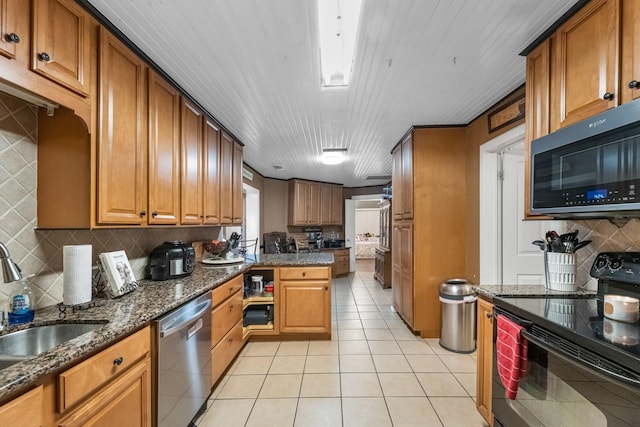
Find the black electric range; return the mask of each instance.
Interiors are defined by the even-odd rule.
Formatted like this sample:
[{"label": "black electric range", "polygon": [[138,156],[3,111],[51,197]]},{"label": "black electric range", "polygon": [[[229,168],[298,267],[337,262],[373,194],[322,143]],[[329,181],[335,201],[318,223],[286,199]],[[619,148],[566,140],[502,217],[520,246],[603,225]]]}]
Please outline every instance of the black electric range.
[{"label": "black electric range", "polygon": [[605,294],[613,294],[631,296],[640,298],[640,252],[613,252],[599,254],[592,265],[591,276],[598,279],[598,289],[596,295],[574,295],[567,297],[527,297],[523,298],[501,297],[494,298],[494,305],[514,314],[592,351],[608,359],[621,364],[640,373],[640,325],[636,323],[632,324],[614,321],[603,316],[603,300]]}]

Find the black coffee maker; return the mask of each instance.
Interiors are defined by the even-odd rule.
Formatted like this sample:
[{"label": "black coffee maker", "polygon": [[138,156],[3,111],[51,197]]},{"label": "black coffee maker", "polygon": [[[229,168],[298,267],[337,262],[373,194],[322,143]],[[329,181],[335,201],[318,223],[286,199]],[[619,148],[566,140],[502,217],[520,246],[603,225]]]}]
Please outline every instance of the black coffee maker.
[{"label": "black coffee maker", "polygon": [[193,271],[195,263],[195,251],[192,246],[181,241],[168,241],[154,248],[150,256],[148,267],[148,277],[153,280],[165,280],[189,276]]}]

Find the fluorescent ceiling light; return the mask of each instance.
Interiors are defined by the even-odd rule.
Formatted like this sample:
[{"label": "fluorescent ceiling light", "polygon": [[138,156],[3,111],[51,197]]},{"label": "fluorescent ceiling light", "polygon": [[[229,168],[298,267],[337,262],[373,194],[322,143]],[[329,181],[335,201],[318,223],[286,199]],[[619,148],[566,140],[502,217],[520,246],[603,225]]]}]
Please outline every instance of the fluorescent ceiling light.
[{"label": "fluorescent ceiling light", "polygon": [[321,83],[323,87],[343,87],[348,86],[352,69],[353,59],[361,6],[361,0],[318,0],[319,31],[320,41],[321,71]]},{"label": "fluorescent ceiling light", "polygon": [[346,154],[347,148],[323,148],[323,153],[320,159],[322,163],[329,165],[334,165],[342,163],[346,160]]}]

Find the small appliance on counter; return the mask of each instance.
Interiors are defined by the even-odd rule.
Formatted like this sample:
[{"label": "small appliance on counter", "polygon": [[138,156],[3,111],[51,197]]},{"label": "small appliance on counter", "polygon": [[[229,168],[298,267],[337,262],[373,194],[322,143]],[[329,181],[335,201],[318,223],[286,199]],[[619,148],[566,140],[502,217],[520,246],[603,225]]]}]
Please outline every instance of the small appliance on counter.
[{"label": "small appliance on counter", "polygon": [[155,248],[150,255],[148,268],[149,272],[149,277],[153,280],[165,280],[189,276],[193,271],[195,263],[195,251],[192,246],[181,241],[168,241]]}]

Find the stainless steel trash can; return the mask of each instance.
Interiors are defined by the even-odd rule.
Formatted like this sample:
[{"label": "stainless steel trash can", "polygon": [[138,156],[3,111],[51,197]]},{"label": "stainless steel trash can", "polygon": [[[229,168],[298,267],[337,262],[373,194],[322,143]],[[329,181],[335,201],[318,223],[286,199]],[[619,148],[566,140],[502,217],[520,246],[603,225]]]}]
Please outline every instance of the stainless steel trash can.
[{"label": "stainless steel trash can", "polygon": [[464,279],[450,279],[441,284],[439,292],[439,299],[441,303],[441,317],[442,325],[441,330],[440,345],[444,348],[451,351],[461,353],[469,353],[475,351],[476,345],[476,305],[477,297],[474,292],[470,283]]}]

